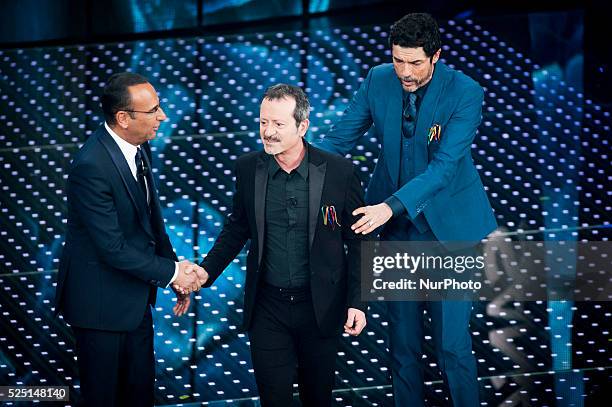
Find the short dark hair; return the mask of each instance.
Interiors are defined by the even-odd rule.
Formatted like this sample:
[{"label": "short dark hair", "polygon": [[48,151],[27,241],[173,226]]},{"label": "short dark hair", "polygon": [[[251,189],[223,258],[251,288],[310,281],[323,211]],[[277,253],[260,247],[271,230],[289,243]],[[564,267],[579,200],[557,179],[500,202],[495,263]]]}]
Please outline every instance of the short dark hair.
[{"label": "short dark hair", "polygon": [[424,13],[412,13],[406,15],[392,25],[390,30],[389,41],[389,46],[397,45],[407,48],[414,48],[423,47],[424,53],[431,58],[437,50],[441,48],[441,43],[439,27],[436,21],[430,14]]},{"label": "short dark hair", "polygon": [[115,114],[119,111],[131,108],[132,99],[128,89],[131,86],[148,83],[148,79],[141,75],[129,72],[123,72],[121,73],[113,74],[108,80],[104,88],[101,100],[101,104],[105,120],[110,125],[116,124]]},{"label": "short dark hair", "polygon": [[293,116],[296,122],[296,126],[309,117],[310,109],[310,104],[308,98],[302,89],[299,87],[282,83],[278,83],[267,88],[267,89],[262,99],[276,100],[291,97],[295,100],[296,104],[294,109]]}]

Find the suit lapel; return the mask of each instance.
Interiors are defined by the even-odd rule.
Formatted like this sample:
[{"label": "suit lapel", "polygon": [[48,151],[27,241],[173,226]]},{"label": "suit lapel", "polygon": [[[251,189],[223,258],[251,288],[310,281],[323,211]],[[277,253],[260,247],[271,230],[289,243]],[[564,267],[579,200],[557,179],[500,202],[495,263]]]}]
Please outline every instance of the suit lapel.
[{"label": "suit lapel", "polygon": [[312,246],[319,216],[319,212],[321,205],[321,200],[326,171],[327,163],[321,160],[317,150],[307,145],[309,149],[309,173],[308,177],[309,185],[309,218],[308,216],[309,247]]},{"label": "suit lapel", "polygon": [[257,232],[258,240],[258,262],[261,263],[263,253],[265,218],[265,204],[267,191],[268,169],[268,163],[266,153],[264,152],[258,156],[256,166],[254,188],[254,208]]},{"label": "suit lapel", "polygon": [[401,123],[402,123],[402,86],[393,72],[393,84],[385,98],[388,98],[385,120],[383,139],[383,147],[385,156],[385,160],[393,185],[398,186],[400,155]]},{"label": "suit lapel", "polygon": [[133,177],[125,158],[119,147],[116,143],[104,128],[101,128],[98,133],[98,138],[101,143],[106,149],[122,180],[127,190],[128,194],[134,205],[140,221],[145,231],[152,237],[154,237],[146,211],[146,208],[142,205],[146,205],[146,202],[141,199],[142,193],[137,183]]},{"label": "suit lapel", "polygon": [[415,169],[417,175],[425,171],[428,164],[428,160],[427,137],[429,129],[433,124],[433,118],[439,103],[439,99],[445,84],[446,76],[446,67],[443,63],[438,62],[435,67],[433,76],[419,109],[416,125],[415,136]]}]

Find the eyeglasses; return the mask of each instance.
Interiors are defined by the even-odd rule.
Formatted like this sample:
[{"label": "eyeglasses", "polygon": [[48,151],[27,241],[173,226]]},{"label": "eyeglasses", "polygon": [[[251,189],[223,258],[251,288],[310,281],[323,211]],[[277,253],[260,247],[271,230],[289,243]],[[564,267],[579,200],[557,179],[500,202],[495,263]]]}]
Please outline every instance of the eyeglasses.
[{"label": "eyeglasses", "polygon": [[154,115],[158,113],[162,108],[161,105],[157,105],[156,107],[151,110],[147,111],[133,110],[125,109],[121,109],[121,111],[129,112],[134,113],[142,113],[150,115]]}]

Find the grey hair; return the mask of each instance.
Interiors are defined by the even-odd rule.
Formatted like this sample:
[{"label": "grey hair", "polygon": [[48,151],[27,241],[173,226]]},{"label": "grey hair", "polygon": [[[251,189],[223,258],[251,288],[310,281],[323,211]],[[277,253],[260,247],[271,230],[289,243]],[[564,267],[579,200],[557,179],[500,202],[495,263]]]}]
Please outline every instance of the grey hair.
[{"label": "grey hair", "polygon": [[294,99],[296,103],[293,114],[297,126],[303,121],[309,118],[310,108],[310,104],[308,98],[302,89],[296,86],[282,83],[278,83],[269,87],[264,94],[263,99],[276,100],[290,97]]}]

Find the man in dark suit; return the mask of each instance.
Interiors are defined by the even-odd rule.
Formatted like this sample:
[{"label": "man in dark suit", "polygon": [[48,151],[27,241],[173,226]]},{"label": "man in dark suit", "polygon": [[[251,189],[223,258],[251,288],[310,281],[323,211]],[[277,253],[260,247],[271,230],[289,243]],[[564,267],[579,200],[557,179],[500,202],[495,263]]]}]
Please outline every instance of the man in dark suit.
[{"label": "man in dark suit", "polygon": [[[343,115],[318,146],[341,154],[347,154],[373,124],[381,149],[365,198],[369,205],[354,212],[365,215],[352,227],[358,233],[370,233],[384,226],[381,232],[381,240],[395,241],[478,242],[496,228],[496,221],[481,180],[472,160],[470,149],[480,123],[484,91],[474,80],[439,61],[441,46],[438,25],[429,14],[417,13],[406,15],[392,26],[389,38],[393,63],[376,66],[371,69]],[[478,406],[478,392],[476,364],[472,354],[469,324],[471,309],[471,301],[388,302],[391,361],[395,406],[423,406],[423,375],[421,366],[423,330],[423,309],[428,307],[438,364],[455,406]]]},{"label": "man in dark suit", "polygon": [[[82,394],[85,406],[152,406],[154,401],[154,366],[151,306],[155,304],[157,289],[172,283],[186,291],[199,288],[198,274],[203,272],[197,265],[177,261],[164,226],[160,204],[151,171],[151,152],[147,141],[153,139],[160,124],[166,117],[154,88],[144,77],[129,72],[111,76],[103,92],[102,101],[105,123],[84,144],[72,161],[67,185],[68,217],[66,240],[60,262],[56,294],[56,313],[61,312],[74,331]],[[184,312],[186,296],[178,294],[179,299],[174,312]]]},{"label": "man in dark suit", "polygon": [[314,148],[303,140],[309,125],[309,102],[302,90],[294,86],[279,84],[269,88],[263,98],[260,110],[260,133],[265,151],[250,153],[238,158],[236,165],[236,186],[232,211],[212,249],[200,265],[210,274],[205,286],[210,286],[250,240],[251,248],[248,254],[244,302],[244,329],[248,330],[254,371],[262,405],[284,407],[291,405],[293,381],[297,373],[302,406],[330,406],[337,344],[343,324],[345,332],[357,336],[366,324],[366,305],[360,301],[360,238],[349,227],[357,219],[350,213],[363,204],[363,191],[355,170],[349,161]]}]

